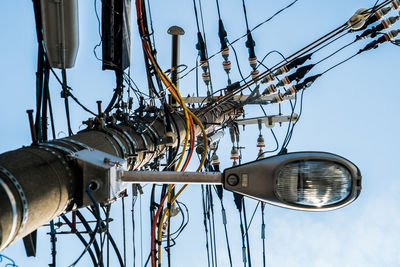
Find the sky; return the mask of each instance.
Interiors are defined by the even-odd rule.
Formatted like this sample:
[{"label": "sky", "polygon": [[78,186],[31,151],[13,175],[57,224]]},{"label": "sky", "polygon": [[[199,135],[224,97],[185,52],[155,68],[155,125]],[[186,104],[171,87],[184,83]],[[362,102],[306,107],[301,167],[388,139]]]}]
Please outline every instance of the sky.
[{"label": "sky", "polygon": [[[377,49],[362,54],[323,75],[304,94],[303,111],[288,148],[289,152],[302,151],[326,151],[341,155],[355,163],[363,175],[363,188],[360,196],[353,204],[338,210],[320,213],[294,211],[266,205],[265,217],[266,225],[267,266],[396,266],[400,264],[399,243],[400,211],[397,204],[400,199],[400,182],[397,168],[400,130],[397,117],[400,94],[398,79],[400,57],[399,48],[386,42]],[[35,108],[35,75],[37,60],[37,48],[32,1],[0,1],[1,52],[0,77],[1,153],[31,144],[26,110]],[[257,57],[261,58],[273,49],[287,56],[346,22],[357,9],[371,7],[376,1],[323,1],[299,0],[296,4],[253,32]],[[93,56],[93,48],[99,41],[98,26],[94,10],[94,1],[79,1],[80,46],[75,67],[67,72],[69,84],[73,89],[73,94],[92,110],[96,110],[96,99],[106,102],[110,99],[115,85],[112,72],[101,70],[101,63]],[[173,25],[179,25],[186,31],[181,40],[181,62],[191,69],[196,63],[196,27],[192,1],[178,0],[164,1],[150,0],[158,60],[164,71],[170,67],[170,37],[166,30]],[[194,186],[182,194],[181,201],[188,205],[191,220],[172,250],[173,266],[207,266],[201,202],[201,188]],[[20,266],[46,266],[50,261],[49,227],[40,227],[38,234],[38,257],[26,258],[21,240],[0,253],[13,259]],[[241,1],[220,0],[221,14],[229,39],[234,40],[246,31]],[[142,215],[142,232],[138,220],[136,224],[136,267],[141,265],[140,249],[142,240],[144,261],[149,253],[148,186],[135,207],[135,219]],[[238,214],[231,193],[225,192],[224,203],[227,210],[229,236],[235,266],[243,266],[241,258],[241,243]],[[292,1],[264,1],[250,0],[246,2],[250,28],[261,22]],[[135,12],[132,8],[132,47],[131,76],[143,91],[147,90],[141,49],[137,32]],[[215,1],[203,1],[204,22],[208,50],[211,55],[219,50],[217,15]],[[83,248],[80,242],[72,235],[58,235],[57,259],[60,266],[67,266],[75,260]],[[58,137],[65,137],[67,132],[63,104],[59,96],[61,89],[53,78],[50,84]],[[249,232],[253,266],[262,266],[262,245],[260,237],[260,212],[258,209]],[[256,141],[258,134],[257,126],[248,126],[241,135],[243,162],[253,161],[257,156]],[[363,39],[312,69],[310,75],[319,73],[352,55],[371,41]],[[215,205],[217,232],[218,266],[228,266],[225,241],[220,213],[220,205],[217,200]],[[223,57],[217,56],[210,61],[214,89],[226,87],[226,76],[221,65]],[[121,201],[114,204],[111,231],[122,249]],[[354,40],[355,34],[349,34],[316,54],[310,62],[315,62]],[[230,167],[229,151],[232,146],[227,132],[218,151],[222,169]],[[130,220],[130,196],[126,201],[128,266],[132,266],[132,224]],[[72,128],[75,133],[82,128],[81,122],[90,116],[72,103]],[[247,75],[250,71],[243,39],[234,44],[242,70]],[[195,92],[195,71],[179,82],[183,96]],[[263,128],[267,149],[273,149],[275,144],[270,132]],[[258,106],[246,109],[246,118],[262,116]],[[282,60],[278,55],[273,54],[263,62],[270,67]],[[232,69],[231,77],[234,82],[240,79],[234,59],[231,52]],[[287,125],[274,127],[281,145]],[[248,215],[252,213],[258,202],[246,199]],[[265,108],[269,114],[277,114],[278,106],[272,105]],[[283,114],[290,115],[290,106],[286,102],[282,107]],[[79,265],[87,267],[91,260],[86,256]],[[200,79],[200,95],[205,95],[206,90]],[[194,171],[198,164],[196,160],[189,167]],[[389,16],[398,15],[393,10]],[[399,29],[398,23],[392,28]]]}]

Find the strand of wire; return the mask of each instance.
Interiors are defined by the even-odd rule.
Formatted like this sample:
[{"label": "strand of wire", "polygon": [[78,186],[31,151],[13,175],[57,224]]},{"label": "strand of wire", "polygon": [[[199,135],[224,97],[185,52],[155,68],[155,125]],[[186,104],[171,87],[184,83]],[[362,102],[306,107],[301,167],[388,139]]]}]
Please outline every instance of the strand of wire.
[{"label": "strand of wire", "polygon": [[[295,3],[300,0],[295,0],[287,6],[283,8],[275,13],[270,17],[264,21],[260,23],[250,30],[250,32],[243,35],[231,42],[233,44],[244,38],[250,33],[251,33],[258,28],[266,23],[270,21],[275,17],[285,10],[289,8],[295,4]],[[179,79],[183,79],[185,77],[191,72],[197,68],[198,67],[193,67],[193,68],[179,78]],[[214,57],[221,53],[223,51],[218,51],[210,56],[208,59],[209,60]]]}]

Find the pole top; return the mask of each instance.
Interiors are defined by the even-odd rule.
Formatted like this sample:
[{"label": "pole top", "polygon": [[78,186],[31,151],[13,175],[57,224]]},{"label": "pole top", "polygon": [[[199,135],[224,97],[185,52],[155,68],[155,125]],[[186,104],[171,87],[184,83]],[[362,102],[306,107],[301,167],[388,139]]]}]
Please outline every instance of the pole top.
[{"label": "pole top", "polygon": [[185,31],[181,27],[174,25],[175,26],[171,26],[168,30],[168,34],[173,35],[184,35],[185,33]]}]

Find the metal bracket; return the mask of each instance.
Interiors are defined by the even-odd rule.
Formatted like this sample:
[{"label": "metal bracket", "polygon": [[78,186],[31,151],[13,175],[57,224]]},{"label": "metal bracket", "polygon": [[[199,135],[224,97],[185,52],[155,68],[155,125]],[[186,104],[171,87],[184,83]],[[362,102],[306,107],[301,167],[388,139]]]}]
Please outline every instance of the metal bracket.
[{"label": "metal bracket", "polygon": [[[83,190],[85,190],[87,184],[92,183],[96,185],[92,192],[97,202],[106,204],[114,201],[121,196],[121,193],[126,189],[126,185],[123,184],[117,173],[122,170],[127,170],[127,160],[96,150],[92,149],[93,150],[82,150],[71,155],[71,158],[76,159],[83,172]],[[84,206],[92,204],[92,202],[86,192],[83,192],[83,197],[82,201]]]},{"label": "metal bracket", "polygon": [[239,125],[245,125],[263,123],[265,124],[267,128],[273,128],[275,124],[275,123],[290,122],[288,121],[296,122],[298,119],[298,114],[294,113],[292,115],[282,116],[277,115],[269,116],[257,117],[253,118],[236,120],[235,122]]}]

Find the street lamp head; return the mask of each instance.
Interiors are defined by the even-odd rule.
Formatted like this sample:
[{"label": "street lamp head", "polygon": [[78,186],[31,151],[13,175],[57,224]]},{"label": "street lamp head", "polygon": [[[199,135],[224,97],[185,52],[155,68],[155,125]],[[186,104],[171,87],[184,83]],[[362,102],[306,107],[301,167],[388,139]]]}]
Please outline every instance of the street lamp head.
[{"label": "street lamp head", "polygon": [[225,189],[274,205],[291,209],[313,211],[324,211],[336,209],[347,205],[353,201],[359,196],[361,189],[361,175],[359,170],[354,164],[340,156],[323,152],[295,152],[271,157],[226,169],[223,176],[223,184]]}]

